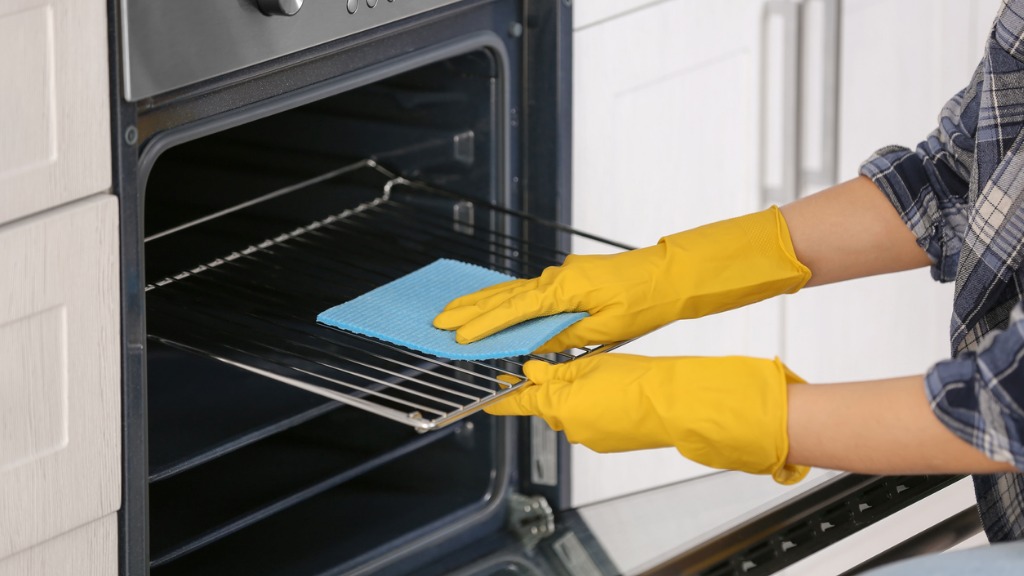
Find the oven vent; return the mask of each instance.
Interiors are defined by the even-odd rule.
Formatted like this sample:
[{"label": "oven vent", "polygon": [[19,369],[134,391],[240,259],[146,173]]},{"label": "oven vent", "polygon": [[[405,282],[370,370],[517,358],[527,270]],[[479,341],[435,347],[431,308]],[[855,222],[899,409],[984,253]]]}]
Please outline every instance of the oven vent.
[{"label": "oven vent", "polygon": [[[449,361],[315,324],[316,314],[443,257],[466,261],[516,276],[539,274],[544,267],[560,263],[567,253],[529,241],[544,234],[581,234],[567,228],[484,202],[445,192],[400,177],[367,160],[178,226],[147,238],[147,262],[181,262],[182,252],[200,259],[147,285],[148,331],[150,338],[426,431],[455,422],[524,384],[521,367],[530,356],[492,361]],[[588,350],[577,350],[537,359],[558,363],[616,347],[612,345]],[[314,206],[321,215],[294,214],[296,207]],[[605,242],[611,251],[623,246]]]}]

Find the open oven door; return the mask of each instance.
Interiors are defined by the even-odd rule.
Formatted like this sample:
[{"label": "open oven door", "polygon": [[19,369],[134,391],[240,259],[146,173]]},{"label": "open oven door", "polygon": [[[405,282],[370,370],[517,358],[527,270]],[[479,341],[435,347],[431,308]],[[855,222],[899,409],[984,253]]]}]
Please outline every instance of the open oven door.
[{"label": "open oven door", "polygon": [[734,472],[718,473],[545,516],[537,502],[526,498],[510,504],[509,531],[504,537],[453,556],[427,573],[487,576],[522,574],[579,576],[687,574],[717,576],[736,574],[854,574],[886,563],[924,553],[940,552],[983,537],[970,479],[950,476],[877,477],[816,470],[801,484],[788,487],[774,485],[766,478]]}]

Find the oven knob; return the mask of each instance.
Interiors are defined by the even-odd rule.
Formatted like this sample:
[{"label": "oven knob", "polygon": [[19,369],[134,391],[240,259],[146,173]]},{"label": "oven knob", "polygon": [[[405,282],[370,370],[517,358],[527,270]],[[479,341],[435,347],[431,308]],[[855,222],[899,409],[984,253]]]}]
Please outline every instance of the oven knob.
[{"label": "oven knob", "polygon": [[303,0],[257,0],[259,8],[264,14],[268,15],[293,16],[299,11],[303,4]]}]

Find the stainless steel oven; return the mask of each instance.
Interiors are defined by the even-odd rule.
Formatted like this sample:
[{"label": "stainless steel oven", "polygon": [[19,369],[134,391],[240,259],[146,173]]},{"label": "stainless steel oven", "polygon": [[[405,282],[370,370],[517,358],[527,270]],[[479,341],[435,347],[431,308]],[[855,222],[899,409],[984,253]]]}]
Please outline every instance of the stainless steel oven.
[{"label": "stainless steel oven", "polygon": [[[567,444],[539,422],[489,418],[477,410],[509,389],[498,376],[518,376],[522,359],[477,363],[444,361],[315,325],[315,313],[445,256],[522,276],[561,261],[571,245],[570,210],[571,2],[522,0],[113,0],[111,6],[116,187],[121,201],[124,332],[124,497],[121,515],[122,574],[516,574],[607,574],[650,569],[717,574],[776,570],[947,485],[953,478],[892,479],[826,476],[768,507],[763,501],[697,526],[699,534],[679,535],[639,509],[683,510],[710,486],[734,502],[750,487],[740,475],[718,475],[585,510],[569,510]],[[618,529],[654,530],[663,536],[626,563],[602,531],[611,508]]]}]

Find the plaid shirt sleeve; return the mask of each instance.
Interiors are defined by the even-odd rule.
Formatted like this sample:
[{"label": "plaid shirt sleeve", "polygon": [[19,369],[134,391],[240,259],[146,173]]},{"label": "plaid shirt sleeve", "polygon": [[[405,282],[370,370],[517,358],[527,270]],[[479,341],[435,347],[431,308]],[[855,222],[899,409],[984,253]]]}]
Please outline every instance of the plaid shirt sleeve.
[{"label": "plaid shirt sleeve", "polygon": [[903,219],[914,233],[920,246],[925,249],[932,261],[932,277],[938,281],[949,282],[955,279],[967,221],[968,195],[974,158],[974,144],[978,118],[979,101],[977,88],[982,71],[980,66],[969,87],[956,94],[945,106],[940,115],[938,127],[913,151],[901,146],[890,146],[879,150],[860,167],[861,174],[870,178],[888,197]]},{"label": "plaid shirt sleeve", "polygon": [[1024,470],[1024,304],[1018,304],[1011,313],[1010,324],[1006,329],[991,331],[981,342],[977,350],[961,354],[956,358],[938,363],[930,369],[926,376],[926,385],[933,412],[950,430],[994,460],[1013,464],[1018,470]]}]

